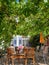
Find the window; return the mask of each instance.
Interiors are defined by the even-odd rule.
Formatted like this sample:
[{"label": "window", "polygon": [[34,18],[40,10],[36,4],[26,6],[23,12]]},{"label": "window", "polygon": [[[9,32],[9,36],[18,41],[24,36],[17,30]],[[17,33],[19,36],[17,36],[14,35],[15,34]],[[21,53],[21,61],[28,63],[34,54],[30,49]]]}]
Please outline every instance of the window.
[{"label": "window", "polygon": [[19,40],[19,45],[22,45],[21,40]]},{"label": "window", "polygon": [[14,40],[14,43],[13,44],[15,48],[17,44],[16,41],[18,40]]}]

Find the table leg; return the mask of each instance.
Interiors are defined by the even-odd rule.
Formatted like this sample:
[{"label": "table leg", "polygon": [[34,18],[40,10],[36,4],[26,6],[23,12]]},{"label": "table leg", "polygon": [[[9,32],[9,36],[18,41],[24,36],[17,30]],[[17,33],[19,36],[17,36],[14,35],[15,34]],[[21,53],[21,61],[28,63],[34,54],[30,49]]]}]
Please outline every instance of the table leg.
[{"label": "table leg", "polygon": [[33,64],[35,65],[35,57],[33,55]]}]

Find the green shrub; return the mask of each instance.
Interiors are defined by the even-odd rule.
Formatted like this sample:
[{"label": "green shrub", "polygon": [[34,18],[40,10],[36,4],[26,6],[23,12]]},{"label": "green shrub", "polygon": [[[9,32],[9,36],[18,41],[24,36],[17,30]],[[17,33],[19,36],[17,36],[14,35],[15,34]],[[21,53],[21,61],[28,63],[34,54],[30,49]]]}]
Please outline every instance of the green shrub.
[{"label": "green shrub", "polygon": [[29,41],[29,45],[32,47],[36,47],[37,45],[41,45],[39,41],[40,39],[40,34],[36,34],[38,35],[31,36],[31,37]]}]

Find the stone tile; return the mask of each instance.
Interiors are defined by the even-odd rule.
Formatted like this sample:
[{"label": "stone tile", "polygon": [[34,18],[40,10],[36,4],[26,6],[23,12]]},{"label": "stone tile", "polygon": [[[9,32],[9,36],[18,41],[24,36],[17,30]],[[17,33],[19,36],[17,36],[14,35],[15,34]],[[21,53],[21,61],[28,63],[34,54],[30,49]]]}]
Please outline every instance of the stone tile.
[{"label": "stone tile", "polygon": [[46,65],[48,64],[38,63],[40,65]]}]

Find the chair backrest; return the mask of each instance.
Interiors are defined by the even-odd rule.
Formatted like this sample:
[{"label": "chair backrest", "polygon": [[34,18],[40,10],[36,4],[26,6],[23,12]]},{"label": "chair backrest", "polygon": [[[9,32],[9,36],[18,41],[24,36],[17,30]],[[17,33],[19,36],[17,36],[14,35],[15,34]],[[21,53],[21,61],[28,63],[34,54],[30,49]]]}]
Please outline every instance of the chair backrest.
[{"label": "chair backrest", "polygon": [[29,57],[30,55],[30,57],[34,55],[35,55],[35,51],[34,50],[36,49],[32,48],[28,48],[28,51],[27,56]]},{"label": "chair backrest", "polygon": [[11,48],[7,48],[7,54],[11,56],[14,52],[15,51]]},{"label": "chair backrest", "polygon": [[30,48],[26,47],[28,48],[24,48],[24,52],[25,52],[28,58],[34,57],[32,56],[35,55],[35,50],[34,52],[35,48],[28,47]]},{"label": "chair backrest", "polygon": [[43,50],[43,53],[46,54],[48,53],[48,46],[45,46]]},{"label": "chair backrest", "polygon": [[36,52],[39,52],[40,50],[40,46],[37,46],[36,48]]},{"label": "chair backrest", "polygon": [[27,55],[27,51],[28,51],[27,47],[24,47],[23,52],[25,55],[26,56]]},{"label": "chair backrest", "polygon": [[44,47],[44,46],[45,45],[41,46],[41,51],[43,51]]}]

